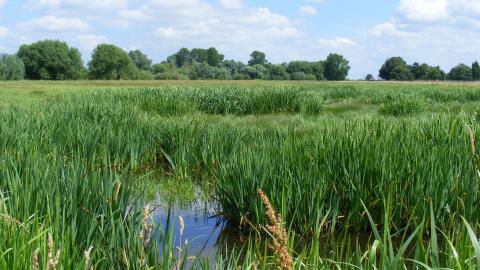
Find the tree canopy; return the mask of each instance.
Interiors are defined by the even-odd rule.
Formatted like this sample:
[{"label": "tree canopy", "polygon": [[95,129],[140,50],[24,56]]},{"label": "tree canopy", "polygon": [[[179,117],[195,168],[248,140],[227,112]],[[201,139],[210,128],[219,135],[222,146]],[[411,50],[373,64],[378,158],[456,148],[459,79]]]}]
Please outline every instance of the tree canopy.
[{"label": "tree canopy", "polygon": [[149,59],[144,53],[139,50],[133,50],[135,51],[130,51],[129,54],[130,57],[138,69],[143,70],[147,70],[147,71],[151,70],[152,66],[152,60]]},{"label": "tree canopy", "polygon": [[25,75],[25,67],[23,61],[19,58],[17,56],[13,55],[2,54],[1,56],[0,54],[0,80],[20,80],[24,79]]},{"label": "tree canopy", "polygon": [[43,40],[27,45],[22,45],[17,52],[17,56],[23,61],[25,68],[25,75],[27,79],[36,80],[73,80],[85,78],[86,72],[80,53],[76,48],[71,48],[64,42],[56,40]]},{"label": "tree canopy", "polygon": [[329,54],[325,62],[324,67],[324,75],[327,80],[333,80],[335,81],[344,80],[347,78],[349,70],[350,70],[349,61],[342,56],[343,55],[335,54]]},{"label": "tree canopy", "polygon": [[266,59],[266,54],[262,52],[258,51],[253,51],[250,55],[251,58],[248,63],[249,66],[260,65],[265,65],[269,62]]},{"label": "tree canopy", "polygon": [[452,68],[448,74],[448,78],[449,80],[460,81],[470,81],[473,79],[472,70],[470,67],[464,64],[460,64]]},{"label": "tree canopy", "polygon": [[[410,70],[408,67],[406,62],[403,58],[399,57],[394,57],[387,59],[385,63],[382,66],[379,72],[379,77],[385,80],[394,80],[398,79],[398,76],[401,75],[401,77],[407,77],[411,78],[412,77],[408,74],[401,74],[399,73],[400,71],[407,72],[407,69],[410,74]],[[393,75],[392,72],[395,68],[397,70],[396,71]]]},{"label": "tree canopy", "polygon": [[107,44],[100,44],[94,49],[91,60],[88,64],[89,68],[89,77],[92,79],[116,80],[121,79],[135,79],[136,73],[137,72],[136,67],[134,63],[128,54],[120,48],[113,45]]}]

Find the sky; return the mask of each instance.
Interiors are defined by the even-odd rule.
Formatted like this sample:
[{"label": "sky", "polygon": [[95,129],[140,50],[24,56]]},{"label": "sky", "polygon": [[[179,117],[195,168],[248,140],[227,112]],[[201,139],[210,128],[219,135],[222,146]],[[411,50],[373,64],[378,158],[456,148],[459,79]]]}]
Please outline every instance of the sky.
[{"label": "sky", "polygon": [[480,59],[480,0],[98,0],[0,0],[0,53],[15,53],[20,45],[44,39],[59,39],[80,50],[83,58],[87,62],[95,45],[102,43],[112,43],[126,50],[140,49],[155,62],[160,62],[182,47],[192,48],[197,47],[202,48],[215,47],[228,58],[247,62],[253,49],[265,52],[270,62],[279,63],[294,60],[322,61],[330,53],[342,53],[350,62],[351,69],[349,79],[359,79],[370,73],[377,77],[379,68],[386,59],[393,56],[401,56],[409,63],[417,62],[440,66],[447,71],[459,62],[469,64]]}]

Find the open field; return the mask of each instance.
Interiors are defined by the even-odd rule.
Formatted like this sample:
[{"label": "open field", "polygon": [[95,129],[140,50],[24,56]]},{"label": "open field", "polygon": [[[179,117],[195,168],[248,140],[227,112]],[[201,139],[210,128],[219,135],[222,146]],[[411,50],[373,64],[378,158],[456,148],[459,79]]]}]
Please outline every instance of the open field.
[{"label": "open field", "polygon": [[[160,269],[210,268],[247,269],[273,269],[280,263],[260,238],[270,239],[263,226],[269,222],[258,189],[263,190],[282,220],[288,239],[286,247],[296,269],[480,269],[479,224],[480,179],[477,140],[480,135],[480,84],[445,83],[285,82],[190,81],[178,82],[130,81],[102,82],[0,82],[0,269],[31,269],[37,260],[40,269],[45,269],[50,257],[54,265],[57,250],[61,250],[58,269]],[[242,250],[229,246],[213,262],[201,257],[188,258],[188,245],[177,251],[177,218],[161,225],[152,221],[148,195],[157,190],[166,197],[192,197],[190,189],[200,189],[203,196],[215,201],[218,216],[249,239]],[[83,255],[93,245],[87,261]]]}]

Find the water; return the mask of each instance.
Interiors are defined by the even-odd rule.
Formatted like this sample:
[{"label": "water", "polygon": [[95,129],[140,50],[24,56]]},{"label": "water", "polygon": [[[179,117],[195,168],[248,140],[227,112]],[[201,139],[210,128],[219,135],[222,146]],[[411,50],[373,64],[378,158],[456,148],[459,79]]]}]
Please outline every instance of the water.
[{"label": "water", "polygon": [[[168,217],[173,224],[174,246],[184,248],[188,242],[188,257],[201,258],[210,262],[210,265],[214,265],[217,258],[223,248],[237,246],[241,244],[241,234],[234,228],[229,227],[224,219],[218,215],[220,209],[216,203],[212,200],[204,200],[198,192],[195,200],[191,202],[177,202],[173,204],[162,202],[158,195],[156,199],[151,203],[154,209],[152,213],[153,219],[155,223],[165,229]],[[183,218],[184,228],[183,234],[180,238],[179,216]],[[176,256],[179,251],[175,248]]]}]

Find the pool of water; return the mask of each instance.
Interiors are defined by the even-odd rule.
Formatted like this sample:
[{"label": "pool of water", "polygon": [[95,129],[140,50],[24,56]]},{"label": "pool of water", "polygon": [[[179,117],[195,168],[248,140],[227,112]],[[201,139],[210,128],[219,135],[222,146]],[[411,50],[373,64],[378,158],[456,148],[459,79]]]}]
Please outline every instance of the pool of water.
[{"label": "pool of water", "polygon": [[[240,232],[235,228],[229,227],[225,219],[219,215],[220,209],[214,200],[206,200],[198,191],[195,197],[196,199],[190,202],[177,202],[173,203],[163,202],[159,196],[151,202],[153,221],[162,228],[165,228],[168,219],[173,225],[174,247],[180,247],[185,250],[186,243],[188,243],[188,258],[200,258],[209,260],[211,265],[214,265],[219,254],[226,248],[242,245],[245,242]],[[180,216],[184,223],[183,235],[180,235],[180,227],[179,222]],[[178,255],[178,250],[175,248],[175,255]]]}]

